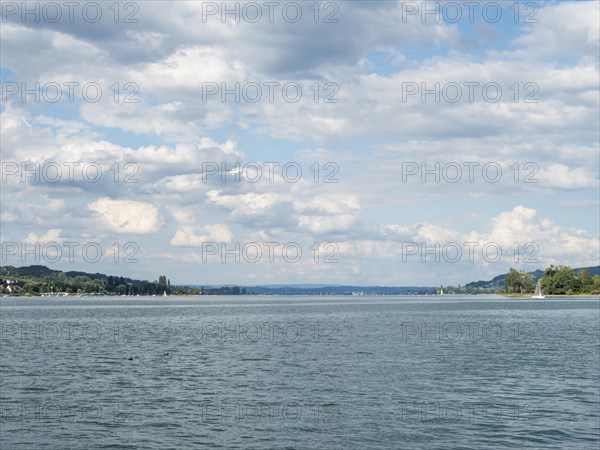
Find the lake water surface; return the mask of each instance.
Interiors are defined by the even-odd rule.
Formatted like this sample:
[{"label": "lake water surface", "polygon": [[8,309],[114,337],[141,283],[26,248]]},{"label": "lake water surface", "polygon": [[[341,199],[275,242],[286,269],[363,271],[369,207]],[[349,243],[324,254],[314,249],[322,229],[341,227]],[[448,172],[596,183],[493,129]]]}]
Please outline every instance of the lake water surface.
[{"label": "lake water surface", "polygon": [[0,449],[102,448],[115,449],[224,448],[475,448],[598,449],[600,436],[600,365],[599,301],[597,297],[536,300],[493,297],[403,297],[399,296],[315,297],[205,297],[1,298]]}]

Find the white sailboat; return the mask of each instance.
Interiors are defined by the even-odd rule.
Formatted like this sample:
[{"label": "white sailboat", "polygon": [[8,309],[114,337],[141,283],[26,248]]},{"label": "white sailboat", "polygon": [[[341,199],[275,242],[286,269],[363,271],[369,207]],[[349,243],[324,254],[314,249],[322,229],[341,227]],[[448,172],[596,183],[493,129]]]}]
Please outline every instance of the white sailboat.
[{"label": "white sailboat", "polygon": [[540,280],[538,280],[536,286],[534,293],[534,294],[532,297],[532,298],[541,299],[545,298],[545,296],[542,291],[541,286]]},{"label": "white sailboat", "polygon": [[165,290],[163,293],[163,297],[167,297],[168,296]]},{"label": "white sailboat", "polygon": [[439,295],[444,295],[443,287],[440,287],[440,291]]}]

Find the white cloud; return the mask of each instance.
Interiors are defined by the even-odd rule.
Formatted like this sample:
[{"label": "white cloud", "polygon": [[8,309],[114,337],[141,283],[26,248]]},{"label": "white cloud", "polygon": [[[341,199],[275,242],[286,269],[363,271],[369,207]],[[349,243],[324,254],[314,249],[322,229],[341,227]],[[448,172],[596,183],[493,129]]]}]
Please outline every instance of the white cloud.
[{"label": "white cloud", "polygon": [[592,170],[586,167],[571,168],[563,164],[552,164],[547,167],[540,169],[539,178],[544,187],[563,189],[593,188],[598,186],[598,178],[594,176]]},{"label": "white cloud", "polygon": [[219,84],[224,81],[240,81],[247,78],[246,70],[240,62],[230,61],[220,49],[216,48],[195,46],[188,48],[179,49],[175,54],[170,55],[163,60],[140,68],[139,73],[132,74],[132,79],[140,80],[141,84],[147,89],[151,90],[158,89],[162,91],[177,88],[194,91],[200,98],[202,83],[215,82]]},{"label": "white cloud", "polygon": [[234,195],[223,194],[220,190],[212,190],[207,193],[207,200],[212,203],[230,210],[233,218],[244,219],[249,219],[275,215],[279,215],[282,208],[291,202],[289,197],[274,193],[249,193]]},{"label": "white cloud", "polygon": [[349,230],[356,222],[360,212],[360,204],[357,198],[352,196],[321,196],[313,197],[310,201],[304,202],[295,202],[295,209],[298,214],[298,224],[300,228],[317,234]]},{"label": "white cloud", "polygon": [[181,208],[172,206],[168,208],[178,225],[176,232],[170,241],[170,245],[178,247],[197,247],[206,242],[214,242],[218,243],[225,242],[230,242],[233,238],[233,234],[227,225],[219,223],[200,226],[198,223],[203,216],[196,214],[190,209]]},{"label": "white cloud", "polygon": [[114,200],[104,197],[88,205],[88,209],[95,213],[101,224],[109,230],[118,233],[147,234],[157,232],[162,223],[158,208],[149,203],[127,200]]},{"label": "white cloud", "polygon": [[591,57],[597,60],[600,41],[600,4],[596,2],[559,2],[540,9],[536,15],[538,23],[531,27],[531,31],[516,41],[530,48],[538,55],[542,54],[546,56],[557,57],[565,56],[570,57]]},{"label": "white cloud", "polygon": [[61,235],[61,229],[49,229],[44,235],[40,236],[34,233],[29,233],[27,237],[24,240],[24,242],[31,243],[38,243],[42,244],[51,243],[60,243],[65,239]]},{"label": "white cloud", "polygon": [[[236,239],[338,242],[346,259],[326,268],[303,262],[266,271],[236,269],[241,276],[302,281],[300,277],[360,277],[393,281],[397,269],[388,264],[402,256],[401,242],[494,241],[504,246],[534,241],[540,245],[540,266],[547,262],[581,264],[597,261],[597,220],[589,211],[598,205],[598,2],[546,2],[540,5],[536,24],[440,24],[415,17],[403,23],[401,2],[339,2],[339,24],[314,23],[309,14],[299,23],[222,23],[218,17],[203,24],[201,2],[174,2],[166,15],[162,2],[144,4],[136,27],[125,27],[106,19],[92,27],[65,22],[19,24],[16,16],[2,24],[2,61],[8,76],[29,83],[98,81],[105,91],[99,103],[21,103],[18,94],[2,104],[1,121],[3,161],[35,163],[59,162],[97,163],[106,177],[97,183],[85,182],[79,174],[75,183],[22,182],[15,176],[2,185],[1,214],[3,234],[14,240],[120,233],[138,234],[150,259],[166,254],[162,246],[170,241],[173,260],[201,261],[197,252],[188,250],[208,240],[231,242]],[[250,160],[287,161],[299,158],[306,163],[333,161],[339,165],[339,184],[315,184],[308,170],[297,184],[286,183],[277,173],[275,183],[222,182],[218,174],[202,179],[204,162],[232,165]],[[306,87],[299,103],[261,101],[256,104],[202,100],[202,82],[299,81]],[[418,94],[403,102],[403,82],[447,83],[468,81],[500,83],[504,97],[498,104],[482,101],[479,89],[473,104],[463,99],[456,103],[430,101],[422,103]],[[483,179],[479,168],[471,184],[465,171],[460,183],[421,181],[419,176],[402,181],[402,162],[499,164],[504,176],[495,184]],[[110,85],[137,82],[139,104],[115,103]],[[314,103],[309,85],[336,82],[338,103]],[[513,83],[520,83],[520,101],[528,94],[523,84],[536,82],[538,103],[513,102]],[[434,267],[432,273],[452,277],[471,276],[471,267]],[[124,163],[136,163],[136,183],[123,183]],[[527,163],[533,163],[535,183],[524,183]],[[112,181],[114,164],[120,166],[120,182]],[[422,267],[405,271],[408,276],[418,276]],[[519,180],[514,180],[514,164],[519,164]],[[49,224],[62,235],[48,234]],[[190,268],[181,276],[196,276]],[[490,273],[500,269],[482,265]],[[175,221],[163,220],[162,211]]]},{"label": "white cloud", "polygon": [[[170,244],[174,246],[200,246],[204,243],[208,242],[217,243],[227,243],[231,241],[233,236],[231,232],[227,226],[223,224],[210,224],[203,227],[200,227],[192,225],[180,225],[177,230],[173,238],[171,239]],[[198,235],[203,232],[206,234]]]}]

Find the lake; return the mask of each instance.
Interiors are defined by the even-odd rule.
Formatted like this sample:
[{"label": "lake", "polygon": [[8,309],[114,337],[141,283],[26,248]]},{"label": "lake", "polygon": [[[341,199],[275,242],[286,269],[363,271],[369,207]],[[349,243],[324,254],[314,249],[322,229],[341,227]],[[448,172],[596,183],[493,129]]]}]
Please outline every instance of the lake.
[{"label": "lake", "polygon": [[233,448],[516,448],[597,449],[599,444],[600,306],[598,296],[539,300],[479,296],[461,297],[371,296],[223,297],[0,298],[1,340],[0,447],[4,449],[94,448],[115,449]]}]

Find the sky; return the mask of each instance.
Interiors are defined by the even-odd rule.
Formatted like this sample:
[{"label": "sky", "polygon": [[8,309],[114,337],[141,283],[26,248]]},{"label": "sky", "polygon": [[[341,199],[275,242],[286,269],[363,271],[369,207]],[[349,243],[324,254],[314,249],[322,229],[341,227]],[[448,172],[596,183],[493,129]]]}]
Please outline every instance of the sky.
[{"label": "sky", "polygon": [[42,264],[58,270],[79,270],[155,280],[163,273],[175,284],[326,284],[438,286],[491,278],[513,267],[530,272],[556,263],[575,267],[599,265],[600,3],[594,1],[496,2],[351,1],[247,2],[156,1],[138,2],[2,2],[0,30],[2,93],[0,107],[2,172],[0,214],[3,265]]}]

